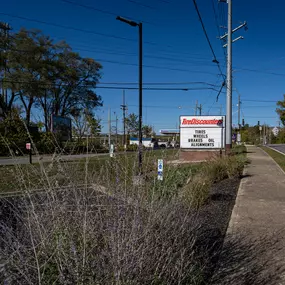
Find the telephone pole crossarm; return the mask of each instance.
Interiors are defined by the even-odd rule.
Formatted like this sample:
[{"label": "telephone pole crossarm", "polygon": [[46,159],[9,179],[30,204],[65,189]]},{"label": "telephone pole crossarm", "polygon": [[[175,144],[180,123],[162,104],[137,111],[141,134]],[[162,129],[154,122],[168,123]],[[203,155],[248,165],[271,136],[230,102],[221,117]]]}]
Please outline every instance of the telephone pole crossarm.
[{"label": "telephone pole crossarm", "polygon": [[[245,21],[244,23],[232,30],[232,34],[240,29],[244,27],[247,27],[247,22]],[[228,33],[227,33],[219,38],[221,39],[219,40],[225,39],[228,35]]]}]

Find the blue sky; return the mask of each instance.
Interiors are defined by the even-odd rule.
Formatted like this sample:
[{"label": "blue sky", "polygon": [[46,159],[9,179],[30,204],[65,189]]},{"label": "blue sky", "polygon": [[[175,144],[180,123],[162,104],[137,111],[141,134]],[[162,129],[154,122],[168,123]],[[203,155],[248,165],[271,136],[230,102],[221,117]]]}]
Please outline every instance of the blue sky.
[{"label": "blue sky", "polygon": [[[32,0],[23,1],[11,0],[2,2],[0,20],[9,22],[15,32],[22,27],[39,29],[56,40],[64,40],[84,57],[91,57],[103,64],[101,85],[112,83],[138,83],[138,42],[138,29],[115,20],[117,14],[143,22],[143,45],[144,61],[143,80],[146,87],[180,88],[211,87],[205,84],[189,84],[189,82],[203,82],[216,85],[218,90],[222,82],[217,65],[212,62],[213,57],[204,35],[192,0],[109,0],[101,1],[81,0],[67,0],[97,9],[97,10],[76,6],[61,0],[40,1]],[[237,98],[240,93],[242,101],[242,115],[247,123],[255,125],[258,121],[272,125],[277,125],[278,117],[275,112],[275,101],[280,100],[285,92],[284,71],[285,56],[284,47],[285,43],[284,32],[285,19],[283,14],[285,2],[281,0],[272,2],[256,0],[233,0],[233,28],[244,21],[248,21],[248,31],[240,30],[233,37],[243,35],[244,39],[233,44],[233,123],[237,125]],[[186,91],[178,90],[143,91],[144,114],[143,119],[144,123],[153,125],[156,131],[167,128],[175,128],[180,115],[193,115],[196,99],[202,106],[202,115],[213,115],[225,112],[225,93],[220,94],[218,102],[216,102],[217,91],[207,89]],[[227,3],[218,3],[218,0],[196,0],[215,53],[224,71],[225,59],[221,42],[217,38],[219,31],[222,35],[226,30],[218,26],[226,26]],[[98,93],[102,96],[105,106],[96,112],[103,121],[104,131],[107,125],[108,107],[111,108],[113,120],[117,114],[121,131],[122,112],[119,107],[122,102],[122,90],[97,89]],[[125,90],[128,113],[138,112],[138,90]],[[17,18],[12,15],[70,27],[75,29],[67,29]],[[147,85],[147,83],[172,83],[169,85]],[[120,85],[124,87],[135,87],[138,85]],[[216,21],[213,6],[213,2],[217,17]],[[92,32],[83,32],[78,30],[87,30]],[[260,102],[267,100],[274,102]]]}]

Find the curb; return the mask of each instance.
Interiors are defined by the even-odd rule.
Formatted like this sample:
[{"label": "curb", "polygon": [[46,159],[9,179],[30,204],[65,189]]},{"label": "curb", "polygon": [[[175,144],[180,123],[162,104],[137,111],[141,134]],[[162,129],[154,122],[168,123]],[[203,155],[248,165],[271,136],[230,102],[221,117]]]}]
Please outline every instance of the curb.
[{"label": "curb", "polygon": [[237,194],[235,201],[235,202],[231,215],[228,225],[227,230],[225,235],[224,244],[228,235],[232,235],[234,232],[234,227],[236,223],[236,219],[238,216],[238,207],[237,202],[239,197],[243,195],[244,192],[243,185],[247,182],[248,178],[249,177],[245,177],[247,174],[247,170],[248,166],[246,164],[243,170],[243,177],[245,178],[241,178],[240,184],[238,189]]},{"label": "curb", "polygon": [[[263,152],[274,162],[284,175],[285,175],[285,172],[277,162],[267,153],[260,147],[258,148]],[[272,148],[265,146],[268,148],[279,153],[280,153],[285,156],[285,154]]]}]

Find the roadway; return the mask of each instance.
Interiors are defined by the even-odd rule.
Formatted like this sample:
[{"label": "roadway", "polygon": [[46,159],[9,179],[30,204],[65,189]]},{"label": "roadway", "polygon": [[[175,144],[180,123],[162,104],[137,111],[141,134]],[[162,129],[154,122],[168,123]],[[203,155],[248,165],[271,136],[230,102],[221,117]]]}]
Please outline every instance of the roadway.
[{"label": "roadway", "polygon": [[[62,161],[71,161],[86,158],[92,158],[99,157],[97,158],[106,157],[110,154],[102,153],[98,153],[100,154],[88,154],[68,155],[63,155],[51,156],[53,155],[47,156],[49,155],[39,156],[33,155],[32,160],[33,163],[46,162],[50,162],[54,159],[59,159]],[[18,165],[29,164],[29,156],[20,156],[18,157],[4,158],[0,158],[0,165],[6,166],[11,165]]]},{"label": "roadway", "polygon": [[282,153],[285,154],[285,144],[270,144],[268,145],[267,146]]}]

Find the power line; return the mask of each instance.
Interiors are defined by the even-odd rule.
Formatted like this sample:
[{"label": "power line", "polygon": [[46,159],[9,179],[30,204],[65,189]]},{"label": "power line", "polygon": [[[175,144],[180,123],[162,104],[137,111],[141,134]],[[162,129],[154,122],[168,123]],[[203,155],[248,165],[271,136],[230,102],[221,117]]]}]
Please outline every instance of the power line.
[{"label": "power line", "polygon": [[[212,0],[212,6],[214,13],[215,21],[218,33],[219,38],[220,40],[221,36],[220,27],[218,20],[218,18],[214,2],[214,0]],[[221,45],[222,50],[225,58],[225,62],[227,62],[227,57],[224,47],[223,49],[223,45],[221,41],[219,40]]]},{"label": "power line", "polygon": [[[202,71],[192,70],[176,68],[171,68],[159,66],[151,65],[143,65],[144,68],[150,68],[164,70],[178,71],[185,72],[194,73],[207,74],[212,75],[216,75],[216,74],[208,72]],[[111,63],[116,64],[123,65],[134,66],[138,66],[138,64],[136,63],[131,63],[116,61],[101,59],[95,59],[99,62]]]},{"label": "power line", "polygon": [[267,119],[271,118],[272,119],[277,117],[278,116],[273,117],[273,116],[266,117],[262,116],[248,116],[246,115],[243,117],[248,118],[269,118]]},{"label": "power line", "polygon": [[193,0],[194,5],[199,18],[199,20],[201,24],[202,28],[208,43],[214,58],[213,61],[214,62],[217,64],[219,70],[221,75],[225,78],[225,77],[222,71],[216,56],[211,43],[209,38],[204,24],[200,13],[197,5],[196,0]]},{"label": "power line", "polygon": [[158,10],[152,6],[147,5],[133,0],[126,0],[129,2],[137,5],[143,7],[148,8],[154,10]]},{"label": "power line", "polygon": [[237,66],[237,70],[233,70],[236,71],[244,71],[255,72],[260,73],[273,75],[278,76],[283,76],[281,77],[285,76],[285,74],[272,72],[261,70],[254,69],[242,68],[238,68]]},{"label": "power line", "polygon": [[[191,82],[144,82],[144,85],[188,85],[197,84],[206,85],[214,87],[219,87],[219,85],[216,85],[211,83],[200,81],[195,81]],[[130,83],[122,82],[99,82],[96,84],[111,85],[136,85],[139,83],[135,82],[128,82]]]},{"label": "power line", "polygon": [[[201,58],[196,58],[198,59],[193,58],[192,60],[188,59],[187,60],[168,57],[156,56],[149,55],[145,55],[144,58],[155,59],[180,63],[190,63],[193,67],[193,63],[201,65],[203,64],[204,65],[210,66],[210,64],[206,61]],[[128,56],[132,56],[137,57],[137,53],[117,52],[111,51],[107,50],[107,51],[102,50],[84,49],[76,47],[72,46],[74,47],[70,47],[74,50],[77,51],[94,52],[100,54],[105,54],[119,56],[123,56],[127,55]],[[33,52],[35,51],[27,50],[23,50],[11,48],[8,49],[12,51],[23,52]]]},{"label": "power line", "polygon": [[[108,15],[117,16],[117,14],[109,11],[104,10],[90,6],[82,4],[67,0],[61,0],[59,1],[63,2],[79,7],[103,13]],[[139,20],[128,16],[125,17],[128,18],[132,20]],[[140,21],[146,24],[154,24],[149,22],[144,21]],[[133,2],[138,3],[132,0],[128,0],[126,1]],[[143,3],[142,5],[144,5]]]},{"label": "power line", "polygon": [[[14,15],[6,13],[0,13],[0,15],[4,15],[10,17],[20,19],[27,21],[34,22],[42,24],[56,27],[65,29],[70,30],[86,33],[93,34],[105,37],[112,38],[129,41],[133,42],[137,42],[137,40],[136,39],[132,39],[109,34],[101,33],[90,30],[82,29],[64,25],[53,23],[35,19],[30,18],[21,16]],[[146,44],[152,45],[156,45],[155,43],[149,42],[143,42]]]},{"label": "power line", "polygon": [[[202,66],[200,65],[209,66],[211,65],[207,62],[201,60],[201,61],[196,60],[192,61],[180,59],[170,58],[168,57],[152,56],[145,55],[144,57],[146,58],[153,59],[157,59],[161,60],[174,62],[181,63],[188,63],[194,66],[193,63],[197,64],[197,66]],[[133,53],[128,53],[112,52],[106,51],[108,52],[103,51],[84,49],[73,47],[72,47],[74,50],[79,51],[95,52],[99,54],[108,54],[118,56],[125,56],[123,55],[133,56],[137,57],[137,54]],[[26,53],[27,52],[33,53],[35,51],[29,50],[24,50],[18,49],[10,48],[7,50],[13,51]]]},{"label": "power line", "polygon": [[[180,63],[190,63],[193,67],[193,63],[199,64],[197,65],[199,66],[204,65],[208,66],[212,66],[207,61],[199,60],[201,59],[193,60],[194,61],[180,59],[167,57],[155,56],[149,55],[144,55],[144,58],[155,59],[166,61],[170,61]],[[137,54],[133,53],[129,53],[111,52],[102,52],[94,50],[84,49],[73,47],[75,50],[82,51],[92,52],[96,52],[100,54],[108,54],[122,56],[126,55],[131,56],[137,57]]]},{"label": "power line", "polygon": [[[75,27],[61,25],[35,19],[33,19],[25,17],[13,15],[5,13],[0,13],[0,15],[5,15],[14,18],[22,19],[27,21],[39,23],[58,27],[65,29],[75,30],[80,32],[93,34],[124,40],[133,42],[137,42],[137,40],[108,34],[98,33],[97,32],[83,29],[73,28]],[[207,59],[207,57],[197,57],[199,58],[193,57],[189,57],[189,53],[185,53],[181,52],[177,53],[170,50],[164,49],[156,49],[155,51],[161,53],[162,52],[167,55],[171,55],[176,57],[179,56],[183,55],[183,57],[187,56],[188,58],[195,59]],[[151,45],[153,46],[157,46],[157,44],[155,43],[146,41],[145,44]],[[90,45],[86,46],[89,47]],[[170,46],[169,46],[167,47],[172,47]],[[199,54],[198,54],[196,55],[201,55]]]},{"label": "power line", "polygon": [[243,108],[276,108],[276,106],[267,105],[261,106],[254,105],[252,106],[243,106]]},{"label": "power line", "polygon": [[249,99],[242,99],[242,102],[275,102],[275,103],[278,101],[274,100],[276,101],[270,100],[255,100],[251,99],[253,100]]},{"label": "power line", "polygon": [[[145,87],[142,89],[147,90],[154,91],[158,90],[165,91],[178,91],[205,90],[216,90],[215,88],[211,87],[197,87],[173,88],[153,87]],[[6,80],[2,80],[3,83],[8,83],[29,84],[38,84],[39,86],[48,87],[64,87],[62,86],[70,87],[70,84],[62,84],[46,83],[34,81],[21,81],[5,79]],[[124,90],[122,89],[129,90],[136,90],[140,89],[138,87],[134,87],[120,86],[121,87],[115,86],[98,86],[94,84],[94,87],[90,84],[82,84],[76,87],[79,87],[77,88],[83,87],[87,87],[97,89],[105,89]]]}]

